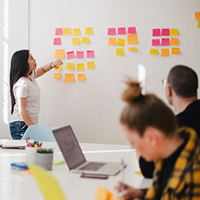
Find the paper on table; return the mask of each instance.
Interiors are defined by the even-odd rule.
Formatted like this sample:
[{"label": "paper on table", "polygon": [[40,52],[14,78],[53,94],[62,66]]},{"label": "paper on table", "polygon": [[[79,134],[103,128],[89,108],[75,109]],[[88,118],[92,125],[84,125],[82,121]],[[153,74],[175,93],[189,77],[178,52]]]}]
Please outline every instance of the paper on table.
[{"label": "paper on table", "polygon": [[180,48],[172,48],[171,50],[171,54],[179,55],[180,53]]},{"label": "paper on table", "polygon": [[74,74],[65,74],[64,84],[65,83],[75,82],[74,81]]},{"label": "paper on table", "polygon": [[169,36],[170,30],[168,29],[162,29],[162,36]]},{"label": "paper on table", "polygon": [[200,12],[195,12],[195,16],[196,20],[200,20]]},{"label": "paper on table", "polygon": [[138,44],[138,38],[137,34],[133,34],[131,35],[127,35],[127,44]]},{"label": "paper on table", "polygon": [[124,47],[125,45],[125,39],[122,39],[118,38],[118,40],[117,45],[120,46]]},{"label": "paper on table", "polygon": [[99,185],[97,185],[96,199],[94,200],[111,200],[111,199],[113,195],[113,193],[112,193],[108,190],[104,188]]},{"label": "paper on table", "polygon": [[78,74],[78,81],[85,81],[85,74]]},{"label": "paper on table", "polygon": [[160,44],[160,39],[152,39],[152,46],[159,46]]},{"label": "paper on table", "polygon": [[71,33],[71,28],[64,28],[63,31],[63,35],[70,35]]},{"label": "paper on table", "polygon": [[78,45],[80,43],[80,39],[78,38],[72,38],[72,45]]},{"label": "paper on table", "polygon": [[62,65],[57,65],[57,68],[54,68],[55,71],[61,71],[62,69]]},{"label": "paper on table", "polygon": [[95,62],[93,61],[91,62],[87,62],[87,69],[95,69]]},{"label": "paper on table", "polygon": [[69,51],[71,52],[67,52],[67,57],[68,59],[72,59],[76,56],[74,56],[74,51]]},{"label": "paper on table", "polygon": [[161,56],[166,57],[170,56],[169,55],[169,49],[161,49]]},{"label": "paper on table", "polygon": [[119,35],[123,35],[126,34],[126,28],[125,27],[122,27],[118,28],[118,33]]},{"label": "paper on table", "polygon": [[157,55],[158,53],[158,49],[150,49],[150,53],[148,54],[153,55]]},{"label": "paper on table", "polygon": [[136,32],[136,27],[128,27],[128,34],[135,34]]},{"label": "paper on table", "polygon": [[116,35],[116,29],[114,28],[108,28],[108,35]]},{"label": "paper on table", "polygon": [[61,38],[54,38],[54,45],[61,45]]},{"label": "paper on table", "polygon": [[116,49],[116,56],[124,56],[124,49],[120,48]]},{"label": "paper on table", "polygon": [[153,29],[153,36],[160,36],[160,29]]},{"label": "paper on table", "polygon": [[77,66],[77,71],[84,71],[84,63],[78,63]]},{"label": "paper on table", "polygon": [[108,46],[109,45],[116,45],[116,38],[109,38]]},{"label": "paper on table", "polygon": [[178,29],[170,29],[170,36],[177,36],[178,34]]},{"label": "paper on table", "polygon": [[170,39],[168,38],[162,38],[162,44],[160,45],[165,46],[171,45],[170,44]]},{"label": "paper on table", "polygon": [[137,47],[131,47],[130,46],[129,51],[136,51],[137,49]]},{"label": "paper on table", "polygon": [[81,28],[75,28],[77,29],[73,29],[73,36],[79,36],[81,34],[80,29]]},{"label": "paper on table", "polygon": [[179,38],[171,38],[170,46],[171,45],[179,45]]},{"label": "paper on table", "polygon": [[67,63],[66,69],[73,70],[74,70],[74,63]]},{"label": "paper on table", "polygon": [[54,75],[53,79],[60,79],[61,77],[61,73],[54,73]]},{"label": "paper on table", "polygon": [[92,35],[93,33],[93,28],[91,27],[86,27],[85,30],[85,35]]},{"label": "paper on table", "polygon": [[81,43],[84,44],[89,44],[89,37],[82,37]]},{"label": "paper on table", "polygon": [[55,52],[55,58],[61,58],[59,59],[65,58],[65,49],[56,49]]},{"label": "paper on table", "polygon": [[76,58],[83,58],[84,56],[84,51],[77,51],[76,54]]},{"label": "paper on table", "polygon": [[56,28],[55,35],[63,35],[63,29],[61,28]]},{"label": "paper on table", "polygon": [[87,54],[86,57],[89,58],[94,58],[94,51],[92,50],[87,50]]}]

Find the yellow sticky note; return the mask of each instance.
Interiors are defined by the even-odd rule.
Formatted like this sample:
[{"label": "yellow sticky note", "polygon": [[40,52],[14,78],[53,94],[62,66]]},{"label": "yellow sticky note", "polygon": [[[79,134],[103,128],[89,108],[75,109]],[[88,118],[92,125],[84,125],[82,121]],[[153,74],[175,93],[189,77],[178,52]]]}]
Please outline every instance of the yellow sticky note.
[{"label": "yellow sticky note", "polygon": [[77,71],[84,71],[84,63],[78,63],[77,66]]},{"label": "yellow sticky note", "polygon": [[57,65],[57,68],[54,68],[55,71],[61,71],[62,69],[62,65]]},{"label": "yellow sticky note", "polygon": [[73,29],[73,36],[79,36],[81,34],[80,29],[81,28],[75,28],[77,29]]},{"label": "yellow sticky note", "polygon": [[65,74],[64,84],[65,83],[75,82],[74,81],[74,74]]},{"label": "yellow sticky note", "polygon": [[85,30],[85,35],[92,35],[93,33],[93,28],[91,27],[86,27]]},{"label": "yellow sticky note", "polygon": [[78,45],[80,43],[80,39],[78,38],[72,38],[72,45]]},{"label": "yellow sticky note", "polygon": [[64,28],[63,31],[63,35],[70,35],[71,33],[71,28]]},{"label": "yellow sticky note", "polygon": [[200,28],[200,21],[198,21],[197,26],[197,28]]},{"label": "yellow sticky note", "polygon": [[96,199],[94,200],[111,200],[111,199],[113,195],[113,193],[112,193],[108,190],[104,188],[100,187],[102,186],[97,185]]},{"label": "yellow sticky note", "polygon": [[130,46],[129,51],[136,51],[137,49],[137,47],[131,47]]},{"label": "yellow sticky note", "polygon": [[179,45],[179,38],[171,38],[170,45]]},{"label": "yellow sticky note", "polygon": [[125,39],[122,39],[118,38],[118,40],[117,45],[120,46],[124,47],[125,45]]},{"label": "yellow sticky note", "polygon": [[180,48],[172,48],[171,51],[172,54],[179,55],[180,53]]},{"label": "yellow sticky note", "polygon": [[73,70],[74,68],[74,63],[67,63],[66,69]]},{"label": "yellow sticky note", "polygon": [[124,49],[116,49],[116,56],[124,56]]},{"label": "yellow sticky note", "polygon": [[109,38],[108,46],[109,45],[116,45],[116,38]]},{"label": "yellow sticky note", "polygon": [[41,191],[44,197],[44,199],[53,200],[57,199],[62,200],[66,200],[62,191],[57,181],[54,177],[47,173],[46,172],[45,170],[38,166],[33,164],[29,164],[28,167],[30,169],[34,176]]},{"label": "yellow sticky note", "polygon": [[177,36],[178,34],[178,29],[170,29],[170,36]]},{"label": "yellow sticky note", "polygon": [[89,37],[82,37],[81,43],[84,44],[89,44]]},{"label": "yellow sticky note", "polygon": [[195,12],[195,16],[196,20],[200,20],[200,12]]},{"label": "yellow sticky note", "polygon": [[87,69],[95,69],[95,62],[93,61],[91,62],[87,62]]},{"label": "yellow sticky note", "polygon": [[132,35],[127,35],[127,44],[138,44],[138,38],[137,34],[130,34]]},{"label": "yellow sticky note", "polygon": [[78,81],[85,81],[85,74],[78,74]]},{"label": "yellow sticky note", "polygon": [[161,49],[161,56],[165,57],[169,56],[169,49]]},{"label": "yellow sticky note", "polygon": [[56,58],[60,59],[65,58],[65,49],[56,49],[55,52],[55,58]]},{"label": "yellow sticky note", "polygon": [[61,73],[54,73],[54,75],[53,79],[60,79],[61,77]]},{"label": "yellow sticky note", "polygon": [[157,55],[158,53],[158,49],[150,49],[150,53],[148,54],[153,55]]},{"label": "yellow sticky note", "polygon": [[135,171],[134,173],[138,175],[143,175],[141,171]]}]

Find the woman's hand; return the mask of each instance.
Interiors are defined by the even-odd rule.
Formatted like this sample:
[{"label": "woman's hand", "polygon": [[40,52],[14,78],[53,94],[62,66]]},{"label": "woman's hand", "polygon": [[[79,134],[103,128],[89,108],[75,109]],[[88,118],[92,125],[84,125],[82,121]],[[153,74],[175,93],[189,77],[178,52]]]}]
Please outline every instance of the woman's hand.
[{"label": "woman's hand", "polygon": [[58,60],[54,61],[52,64],[51,62],[51,67],[54,68],[56,68],[57,70],[58,66],[59,65],[63,65],[63,62],[61,60]]}]

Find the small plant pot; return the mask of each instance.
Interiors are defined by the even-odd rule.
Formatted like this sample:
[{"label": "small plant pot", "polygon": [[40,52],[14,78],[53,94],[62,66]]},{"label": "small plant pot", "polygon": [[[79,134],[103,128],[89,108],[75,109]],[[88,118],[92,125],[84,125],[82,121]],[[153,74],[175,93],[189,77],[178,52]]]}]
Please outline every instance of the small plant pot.
[{"label": "small plant pot", "polygon": [[36,164],[43,168],[47,170],[52,170],[53,157],[53,153],[40,153],[36,152],[35,157],[35,164]]}]

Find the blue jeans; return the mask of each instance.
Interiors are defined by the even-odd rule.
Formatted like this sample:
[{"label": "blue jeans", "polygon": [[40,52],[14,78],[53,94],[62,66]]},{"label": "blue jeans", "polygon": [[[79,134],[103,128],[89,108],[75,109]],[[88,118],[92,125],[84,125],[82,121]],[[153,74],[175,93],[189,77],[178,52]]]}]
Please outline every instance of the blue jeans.
[{"label": "blue jeans", "polygon": [[13,122],[9,124],[10,130],[11,135],[14,140],[21,140],[21,139],[23,136],[25,132],[28,127],[25,123],[26,122],[20,121],[17,121]]}]

